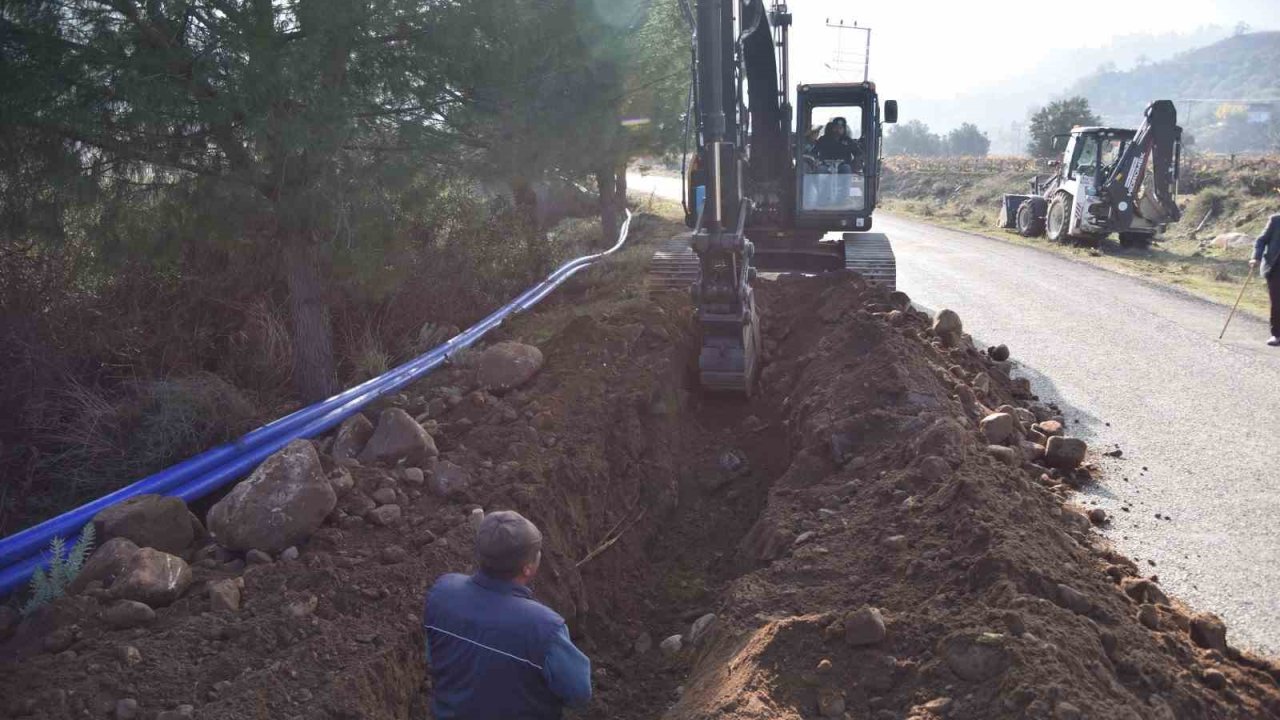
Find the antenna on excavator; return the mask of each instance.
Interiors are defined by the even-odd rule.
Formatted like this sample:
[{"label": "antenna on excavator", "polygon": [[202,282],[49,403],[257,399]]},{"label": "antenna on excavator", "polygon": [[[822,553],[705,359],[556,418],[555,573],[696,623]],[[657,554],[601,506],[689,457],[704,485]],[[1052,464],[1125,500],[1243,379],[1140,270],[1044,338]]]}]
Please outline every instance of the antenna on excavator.
[{"label": "antenna on excavator", "polygon": [[[837,42],[831,62],[825,64],[827,68],[833,70],[843,79],[845,73],[854,72],[860,65],[863,72],[863,82],[869,81],[869,60],[871,28],[858,25],[857,20],[848,25],[843,18],[833,22],[829,17],[826,21],[826,27],[837,30]],[[849,33],[844,31],[852,31],[864,33],[863,44],[861,48],[852,43],[846,44]]]}]

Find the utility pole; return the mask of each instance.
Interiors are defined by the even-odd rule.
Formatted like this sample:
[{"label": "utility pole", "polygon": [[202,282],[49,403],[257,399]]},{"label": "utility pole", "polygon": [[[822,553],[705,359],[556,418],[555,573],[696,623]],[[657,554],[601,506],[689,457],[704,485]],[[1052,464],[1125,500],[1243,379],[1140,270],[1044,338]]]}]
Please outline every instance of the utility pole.
[{"label": "utility pole", "polygon": [[837,30],[837,42],[832,62],[827,64],[828,68],[833,70],[840,74],[851,70],[856,67],[857,47],[846,49],[844,43],[847,33],[841,31],[854,31],[864,33],[862,54],[863,81],[867,82],[869,78],[869,60],[871,28],[861,26],[855,21],[851,24],[846,24],[843,19],[833,22],[829,17],[826,21],[826,27]]}]

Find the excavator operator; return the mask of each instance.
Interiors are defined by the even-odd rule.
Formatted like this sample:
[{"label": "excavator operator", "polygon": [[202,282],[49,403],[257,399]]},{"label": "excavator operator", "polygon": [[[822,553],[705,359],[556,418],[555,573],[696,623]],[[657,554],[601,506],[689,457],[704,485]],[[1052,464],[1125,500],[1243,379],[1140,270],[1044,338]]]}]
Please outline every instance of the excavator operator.
[{"label": "excavator operator", "polygon": [[837,172],[841,174],[852,173],[860,161],[860,150],[857,143],[847,136],[847,126],[837,118],[827,123],[822,136],[815,145],[814,151],[819,161],[836,164]]}]

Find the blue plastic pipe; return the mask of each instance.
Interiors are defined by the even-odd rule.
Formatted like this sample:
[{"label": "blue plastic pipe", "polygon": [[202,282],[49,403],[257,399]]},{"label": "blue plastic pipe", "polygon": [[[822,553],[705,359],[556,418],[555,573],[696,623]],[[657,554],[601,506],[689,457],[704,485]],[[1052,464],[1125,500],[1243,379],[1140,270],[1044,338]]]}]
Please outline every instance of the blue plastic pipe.
[{"label": "blue plastic pipe", "polygon": [[0,540],[0,595],[7,594],[25,582],[44,561],[44,550],[54,537],[70,538],[103,509],[140,494],[162,494],[176,496],[188,502],[198,499],[245,475],[273,453],[295,439],[314,437],[336,426],[376,400],[401,389],[448,362],[451,355],[470,346],[513,315],[533,307],[575,273],[618,251],[626,242],[632,215],[628,211],[615,245],[603,252],[570,260],[546,278],[471,327],[432,350],[396,368],[319,403],[297,411],[250,432],[235,441],[211,449],[89,503]]}]

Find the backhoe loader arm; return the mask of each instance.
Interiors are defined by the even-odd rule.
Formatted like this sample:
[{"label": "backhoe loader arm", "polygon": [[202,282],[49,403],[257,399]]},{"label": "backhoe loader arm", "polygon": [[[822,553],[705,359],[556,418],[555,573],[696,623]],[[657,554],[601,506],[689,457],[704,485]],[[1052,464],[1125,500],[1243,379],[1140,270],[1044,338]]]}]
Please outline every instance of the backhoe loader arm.
[{"label": "backhoe loader arm", "polygon": [[1145,119],[1105,180],[1098,195],[1110,205],[1113,226],[1122,229],[1130,227],[1135,214],[1153,224],[1168,224],[1180,219],[1181,213],[1175,201],[1182,129],[1177,125],[1177,112],[1170,100],[1157,100],[1149,105],[1144,113]]}]

